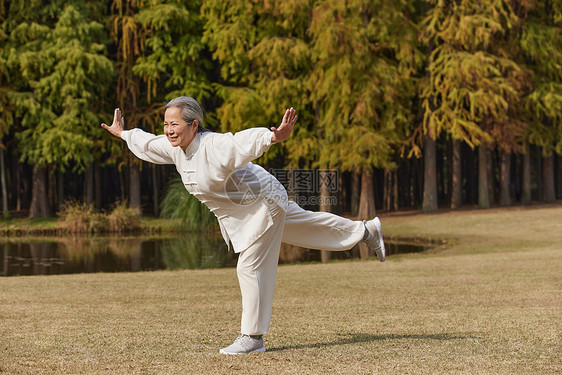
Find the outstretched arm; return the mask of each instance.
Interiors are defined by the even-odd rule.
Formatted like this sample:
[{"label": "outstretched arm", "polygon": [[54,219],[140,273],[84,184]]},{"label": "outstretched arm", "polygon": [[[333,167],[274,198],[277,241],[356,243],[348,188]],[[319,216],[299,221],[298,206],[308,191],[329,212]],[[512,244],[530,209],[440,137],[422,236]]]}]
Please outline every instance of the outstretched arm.
[{"label": "outstretched arm", "polygon": [[221,166],[228,170],[233,170],[242,166],[260,157],[274,143],[284,141],[290,136],[297,119],[295,108],[291,108],[286,110],[281,123],[278,127],[272,127],[271,131],[266,128],[259,127],[243,130],[234,134],[228,133],[215,135],[212,139],[214,159],[218,160]]},{"label": "outstretched arm", "polygon": [[296,112],[294,108],[292,107],[286,110],[281,123],[279,127],[271,127],[271,131],[273,132],[272,138],[272,142],[275,143],[283,141],[287,139],[290,135],[297,120]]},{"label": "outstretched arm", "polygon": [[173,152],[173,148],[164,135],[157,136],[153,134],[145,132],[140,129],[124,130],[124,119],[119,108],[115,108],[114,117],[111,127],[104,123],[100,126],[107,130],[113,135],[126,141],[129,149],[139,158],[145,161],[157,164],[173,164],[174,160],[172,156]]},{"label": "outstretched arm", "polygon": [[114,112],[114,117],[112,125],[110,126],[104,123],[101,124],[101,127],[107,130],[116,137],[121,138],[121,133],[123,132],[124,128],[124,116],[123,118],[119,108],[116,108]]}]

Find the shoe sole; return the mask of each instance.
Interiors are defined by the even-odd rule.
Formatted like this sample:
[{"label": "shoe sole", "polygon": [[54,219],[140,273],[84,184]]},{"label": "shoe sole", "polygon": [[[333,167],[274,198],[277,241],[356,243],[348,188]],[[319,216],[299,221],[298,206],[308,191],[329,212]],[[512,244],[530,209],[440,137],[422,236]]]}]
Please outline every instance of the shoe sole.
[{"label": "shoe sole", "polygon": [[223,349],[219,350],[220,354],[229,355],[242,355],[256,353],[262,353],[266,351],[266,349],[267,348],[264,347],[251,351],[247,353],[230,353],[223,351]]}]

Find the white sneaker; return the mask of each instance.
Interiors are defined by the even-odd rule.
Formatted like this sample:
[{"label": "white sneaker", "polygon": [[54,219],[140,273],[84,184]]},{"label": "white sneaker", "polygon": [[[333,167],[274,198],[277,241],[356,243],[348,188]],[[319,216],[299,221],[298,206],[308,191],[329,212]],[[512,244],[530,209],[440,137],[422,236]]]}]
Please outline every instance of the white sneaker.
[{"label": "white sneaker", "polygon": [[385,262],[385,249],[382,232],[382,226],[379,218],[376,217],[372,220],[363,222],[368,233],[367,237],[365,241],[370,249],[375,251],[377,257],[380,262]]},{"label": "white sneaker", "polygon": [[267,351],[263,343],[263,338],[255,339],[248,335],[243,334],[236,339],[233,344],[227,347],[219,350],[221,354],[233,355],[255,353],[261,353]]}]

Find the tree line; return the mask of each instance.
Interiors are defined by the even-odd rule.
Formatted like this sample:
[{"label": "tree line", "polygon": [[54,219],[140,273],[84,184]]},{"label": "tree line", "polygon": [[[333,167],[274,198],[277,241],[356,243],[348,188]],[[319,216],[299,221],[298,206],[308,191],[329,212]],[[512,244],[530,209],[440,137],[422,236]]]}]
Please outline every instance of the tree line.
[{"label": "tree line", "polygon": [[127,151],[124,143],[110,137],[98,125],[111,120],[114,107],[121,107],[127,126],[162,133],[163,103],[181,94],[195,97],[206,110],[205,124],[213,130],[234,132],[248,127],[277,125],[284,109],[293,105],[300,116],[291,139],[274,147],[258,161],[268,168],[338,170],[339,188],[336,193],[321,188],[321,196],[338,194],[338,206],[319,204],[321,210],[336,210],[364,217],[374,216],[375,208],[390,210],[412,207],[431,213],[441,206],[456,208],[469,203],[484,208],[494,205],[530,204],[532,200],[553,201],[562,196],[562,0],[533,1],[489,0],[251,0],[93,0],[0,0],[0,174],[3,211],[38,217],[50,216],[66,201],[72,199],[104,208],[124,200],[150,214],[158,214],[162,192],[174,174],[173,167],[156,167],[139,161]]}]

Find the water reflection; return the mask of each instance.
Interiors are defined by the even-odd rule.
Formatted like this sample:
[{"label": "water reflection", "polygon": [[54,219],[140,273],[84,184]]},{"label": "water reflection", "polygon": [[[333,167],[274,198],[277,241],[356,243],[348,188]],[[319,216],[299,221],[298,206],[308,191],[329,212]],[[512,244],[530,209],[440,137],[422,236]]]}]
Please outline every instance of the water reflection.
[{"label": "water reflection", "polygon": [[[48,238],[17,238],[0,240],[0,276],[27,275],[41,275],[104,272],[125,272],[146,271],[162,269],[194,269],[236,266],[237,255],[227,251],[226,246],[220,235],[215,233],[169,237],[70,237]],[[287,245],[283,245],[280,255],[280,263],[316,262],[321,260],[321,252]],[[386,246],[389,254],[424,250],[424,246],[408,245],[398,245],[390,243]],[[359,249],[353,249],[346,252],[332,252],[330,258],[335,259],[360,258]]]},{"label": "water reflection", "polygon": [[6,276],[19,275],[40,275],[101,272],[146,271],[161,269],[203,268],[224,267],[233,263],[232,254],[228,254],[223,240],[218,235],[199,236],[162,237],[75,237],[20,239],[0,240],[0,275]]},{"label": "water reflection", "polygon": [[216,236],[207,237],[198,235],[196,236],[184,236],[167,241],[162,244],[162,260],[166,269],[190,269],[213,268],[230,266],[234,266],[236,262],[233,256],[232,252],[228,252],[226,245],[222,237]]}]

